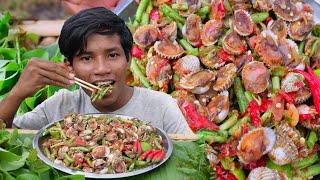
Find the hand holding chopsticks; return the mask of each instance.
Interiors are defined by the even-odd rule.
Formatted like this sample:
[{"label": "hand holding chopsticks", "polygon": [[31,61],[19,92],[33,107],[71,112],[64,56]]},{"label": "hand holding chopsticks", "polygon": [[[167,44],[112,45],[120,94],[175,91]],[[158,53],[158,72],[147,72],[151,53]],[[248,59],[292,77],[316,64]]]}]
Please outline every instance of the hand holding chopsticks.
[{"label": "hand holding chopsticks", "polygon": [[82,87],[87,89],[93,92],[97,92],[95,91],[102,89],[92,84],[80,79],[76,77],[74,79],[76,84],[77,84]]}]

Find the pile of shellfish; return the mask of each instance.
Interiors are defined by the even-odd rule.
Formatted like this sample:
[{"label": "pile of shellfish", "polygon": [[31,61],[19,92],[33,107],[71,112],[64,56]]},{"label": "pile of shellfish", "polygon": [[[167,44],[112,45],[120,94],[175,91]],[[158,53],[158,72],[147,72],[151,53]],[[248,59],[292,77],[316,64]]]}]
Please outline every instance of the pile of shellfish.
[{"label": "pile of shellfish", "polygon": [[[136,69],[131,68],[126,80],[129,85],[143,86],[170,94],[176,99],[180,108],[191,128],[196,133],[205,129],[203,122],[207,121],[216,126],[214,133],[227,134],[224,141],[210,141],[206,147],[207,156],[211,166],[216,170],[215,179],[290,179],[294,177],[298,179],[305,179],[320,174],[320,166],[318,156],[318,131],[320,127],[320,93],[319,86],[313,81],[320,81],[314,74],[320,74],[320,25],[314,21],[314,12],[310,5],[299,0],[161,0],[151,0],[146,8],[151,7],[148,24],[140,22],[129,23],[129,27],[133,34],[134,46],[132,53],[133,60],[136,65]],[[309,74],[313,74],[313,80]]]}]

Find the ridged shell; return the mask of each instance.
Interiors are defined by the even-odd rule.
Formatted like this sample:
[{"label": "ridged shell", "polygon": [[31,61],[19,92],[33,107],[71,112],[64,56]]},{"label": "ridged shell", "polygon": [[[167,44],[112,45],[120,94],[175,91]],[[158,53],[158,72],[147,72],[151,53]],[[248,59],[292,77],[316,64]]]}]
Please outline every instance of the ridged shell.
[{"label": "ridged shell", "polygon": [[300,123],[305,127],[308,129],[319,131],[320,129],[320,118],[316,118],[316,119],[309,120],[299,121],[299,123]]},{"label": "ridged shell", "polygon": [[261,128],[257,128],[252,130],[247,133],[241,138],[237,147],[238,152],[237,154],[241,162],[246,163],[254,162],[258,160],[264,155],[271,151],[276,141],[276,135],[275,133],[272,129],[265,127]]},{"label": "ridged shell", "polygon": [[233,25],[234,29],[239,35],[244,36],[249,36],[253,31],[254,24],[249,13],[245,10],[241,9],[234,11],[234,16]]},{"label": "ridged shell", "polygon": [[295,3],[297,2],[293,0],[275,0],[273,4],[273,9],[276,15],[282,19],[286,21],[295,21],[299,19],[301,15],[302,2]]},{"label": "ridged shell", "polygon": [[310,33],[312,29],[314,22],[312,19],[300,19],[296,21],[290,23],[288,27],[288,33],[290,37],[294,40],[301,41],[305,39]]},{"label": "ridged shell", "polygon": [[210,52],[205,56],[200,57],[200,60],[202,64],[208,68],[213,69],[217,69],[223,66],[226,62],[227,61],[222,60],[217,54],[215,51],[212,51]]},{"label": "ridged shell", "polygon": [[298,91],[301,87],[305,86],[304,80],[304,76],[298,73],[290,72],[282,79],[281,84],[281,90],[282,90],[287,93],[290,92]]},{"label": "ridged shell", "polygon": [[160,57],[165,58],[172,60],[172,59],[176,59],[182,56],[184,52],[183,48],[175,41],[173,42],[169,40],[165,40],[161,41],[156,41],[154,45],[154,49],[155,51]]},{"label": "ridged shell", "polygon": [[295,103],[297,104],[301,104],[305,102],[311,97],[311,93],[309,89],[305,87],[300,89],[296,92],[296,93],[294,97]]},{"label": "ridged shell", "polygon": [[268,23],[268,29],[269,29],[280,38],[286,38],[287,34],[288,34],[287,31],[287,25],[285,21],[281,19],[278,19],[272,22],[273,23]]},{"label": "ridged shell", "polygon": [[237,68],[236,67],[233,63],[229,63],[231,64],[228,64],[219,69],[217,73],[217,78],[213,85],[213,89],[216,91],[220,91],[227,90],[233,83],[234,79],[236,75]]},{"label": "ridged shell", "polygon": [[163,27],[160,31],[161,34],[160,35],[162,39],[168,39],[172,41],[176,40],[177,34],[177,26],[176,22],[172,21],[171,23]]},{"label": "ridged shell", "polygon": [[214,80],[216,76],[216,72],[211,71],[207,70],[201,70],[203,71],[199,71],[193,74],[191,74],[186,77],[181,79],[180,82],[180,86],[185,89],[190,90],[194,93],[197,94],[201,94],[206,92],[209,90],[211,81],[213,81]]},{"label": "ridged shell", "polygon": [[216,122],[214,123],[219,123],[223,121],[227,116],[229,112],[230,103],[229,100],[229,92],[227,91],[222,91],[222,92],[217,95],[218,96],[213,97],[209,104],[207,106],[209,114],[210,120]]},{"label": "ridged shell", "polygon": [[290,39],[284,39],[279,41],[279,47],[278,47],[282,55],[282,65],[283,65],[289,68],[294,68],[301,64],[302,60],[303,60],[302,57],[299,52],[298,47],[296,43]]},{"label": "ridged shell", "polygon": [[186,21],[182,29],[182,33],[185,38],[186,36],[187,41],[194,46],[196,46],[200,44],[201,42],[201,28],[202,24],[201,23],[201,19],[198,15],[192,14],[190,14],[186,20]]},{"label": "ridged shell", "polygon": [[240,36],[236,33],[235,32],[231,32],[224,37],[222,41],[222,46],[225,51],[230,54],[237,55],[239,55],[245,52],[246,50],[246,42],[242,40]]},{"label": "ridged shell", "polygon": [[134,32],[133,37],[134,42],[138,45],[142,47],[146,47],[151,45],[157,40],[159,35],[157,27],[153,25],[143,25],[145,26],[141,26]]},{"label": "ridged shell", "polygon": [[223,30],[223,25],[224,25],[222,21],[220,20],[210,20],[206,22],[206,23],[203,27],[201,34],[201,38],[203,45],[208,46],[215,44],[218,40],[221,35],[222,35],[224,31]]},{"label": "ridged shell", "polygon": [[266,167],[260,167],[253,169],[248,176],[247,180],[285,180],[289,178],[284,174],[280,174],[277,170],[273,170]]},{"label": "ridged shell", "polygon": [[264,92],[267,88],[269,84],[270,75],[268,70],[264,65],[262,62],[255,61],[251,61],[253,62],[250,62],[245,65],[244,66],[242,70],[242,78],[244,86],[246,90],[256,94]]},{"label": "ridged shell", "polygon": [[273,8],[272,7],[273,0],[252,0],[253,8],[257,9],[261,11],[269,11]]},{"label": "ridged shell", "polygon": [[179,59],[178,59],[173,68],[176,71],[174,72],[180,75],[180,76],[184,76],[190,74],[196,73],[196,72],[200,71],[201,67],[200,62],[197,56],[190,55],[186,55]]}]

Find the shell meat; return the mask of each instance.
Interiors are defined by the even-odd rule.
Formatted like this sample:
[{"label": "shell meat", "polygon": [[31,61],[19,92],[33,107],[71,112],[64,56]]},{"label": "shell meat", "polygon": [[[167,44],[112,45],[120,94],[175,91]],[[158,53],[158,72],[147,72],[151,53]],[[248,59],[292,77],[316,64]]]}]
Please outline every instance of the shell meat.
[{"label": "shell meat", "polygon": [[287,31],[287,25],[285,21],[281,19],[278,19],[269,23],[268,24],[268,29],[269,29],[281,39],[282,38],[286,38],[287,34],[288,34]]},{"label": "shell meat", "polygon": [[229,100],[229,92],[227,91],[222,91],[222,92],[217,95],[218,96],[213,97],[209,104],[207,106],[210,119],[215,122],[218,123],[222,122],[227,116],[229,112],[230,103]]},{"label": "shell meat", "polygon": [[202,27],[201,19],[198,15],[192,14],[190,14],[186,20],[186,21],[182,29],[182,33],[184,37],[188,40],[188,42],[194,46],[197,46],[201,44],[201,25]]},{"label": "shell meat", "polygon": [[228,89],[233,83],[234,79],[236,75],[237,70],[236,66],[232,63],[228,64],[219,69],[217,73],[217,78],[213,85],[213,89],[216,91],[222,91]]},{"label": "shell meat", "polygon": [[246,42],[242,40],[240,36],[236,33],[234,32],[232,32],[228,34],[223,38],[222,46],[225,51],[230,54],[237,55],[239,55],[245,52],[247,48],[246,46]]},{"label": "shell meat", "polygon": [[204,93],[208,91],[210,87],[210,83],[214,80],[216,76],[216,72],[211,71],[207,70],[202,70],[192,74],[191,74],[186,77],[181,79],[180,82],[180,86],[185,89],[190,90],[194,93],[196,94],[200,94]]},{"label": "shell meat", "polygon": [[276,15],[282,19],[286,21],[295,21],[299,19],[301,15],[302,2],[295,3],[297,2],[294,0],[275,0],[273,4],[273,9]]},{"label": "shell meat", "polygon": [[211,51],[207,54],[205,56],[201,56],[200,59],[201,63],[208,68],[212,69],[216,69],[221,67],[227,62],[223,60],[217,55],[217,53],[213,50]]},{"label": "shell meat", "polygon": [[173,68],[178,75],[183,77],[189,74],[192,74],[197,72],[201,70],[200,62],[197,56],[190,55],[186,55],[179,59],[177,61],[173,67]]},{"label": "shell meat", "polygon": [[234,29],[239,35],[244,36],[249,36],[253,31],[254,24],[249,13],[245,10],[241,9],[234,11],[234,16],[233,25]]},{"label": "shell meat", "polygon": [[215,44],[218,40],[219,37],[224,33],[223,28],[224,23],[220,20],[210,20],[206,22],[206,23],[203,27],[201,34],[201,38],[203,45],[208,46]]},{"label": "shell meat", "polygon": [[271,169],[266,167],[259,167],[254,169],[253,169],[248,176],[247,180],[287,180],[288,178],[285,173],[280,173],[276,170]]},{"label": "shell meat", "polygon": [[243,67],[242,72],[242,79],[246,90],[256,94],[264,92],[267,88],[269,84],[269,80],[270,76],[268,69],[266,68],[262,62],[254,61],[248,63]]},{"label": "shell meat", "polygon": [[176,22],[172,21],[171,23],[164,26],[160,31],[160,35],[161,39],[168,39],[172,41],[176,40],[177,34],[177,26]]},{"label": "shell meat", "polygon": [[302,18],[298,20],[290,23],[288,27],[288,33],[290,37],[294,40],[301,41],[305,39],[310,33],[312,29],[314,22],[312,19],[308,19]]},{"label": "shell meat", "polygon": [[246,164],[251,162],[255,162],[261,158],[264,155],[271,151],[276,141],[276,135],[275,133],[272,129],[265,127],[261,128],[257,128],[253,130],[250,131],[241,138],[237,147],[238,152],[237,153],[238,156],[240,161]]},{"label": "shell meat", "polygon": [[136,44],[142,47],[146,47],[151,45],[158,39],[159,35],[157,27],[153,25],[143,25],[145,26],[140,26],[135,32],[133,36],[133,39]]},{"label": "shell meat", "polygon": [[165,58],[172,60],[172,59],[176,59],[182,56],[184,52],[183,48],[175,41],[173,42],[169,40],[164,40],[160,41],[156,41],[154,45],[154,49],[155,51],[160,57]]},{"label": "shell meat", "polygon": [[302,57],[299,52],[297,44],[293,41],[289,39],[284,39],[279,41],[279,49],[282,55],[282,65],[286,66],[290,68],[294,68],[298,66],[301,62],[302,61]]}]

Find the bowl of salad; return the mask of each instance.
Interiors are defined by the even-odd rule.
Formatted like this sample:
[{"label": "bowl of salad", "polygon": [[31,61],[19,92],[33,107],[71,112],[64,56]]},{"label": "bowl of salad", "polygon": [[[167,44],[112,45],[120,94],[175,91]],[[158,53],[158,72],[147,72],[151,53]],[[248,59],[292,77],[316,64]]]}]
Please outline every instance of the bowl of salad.
[{"label": "bowl of salad", "polygon": [[90,114],[82,115],[75,113],[67,115],[64,119],[51,123],[39,130],[34,139],[33,145],[37,152],[40,159],[50,166],[56,169],[69,174],[78,174],[83,175],[87,178],[107,179],[128,177],[148,172],[158,167],[168,160],[172,153],[173,148],[171,140],[163,130],[153,127],[138,119],[129,116],[110,114]]}]

